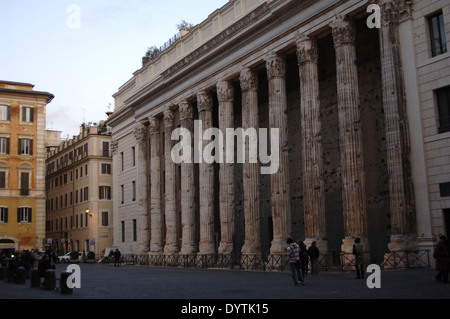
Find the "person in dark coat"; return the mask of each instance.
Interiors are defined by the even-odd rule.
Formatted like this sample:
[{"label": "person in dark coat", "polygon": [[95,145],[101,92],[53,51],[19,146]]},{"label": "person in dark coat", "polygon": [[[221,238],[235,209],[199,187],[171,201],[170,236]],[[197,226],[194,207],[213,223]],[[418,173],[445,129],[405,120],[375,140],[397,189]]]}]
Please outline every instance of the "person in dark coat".
[{"label": "person in dark coat", "polygon": [[316,241],[313,241],[311,245],[308,250],[308,254],[310,258],[311,270],[311,274],[313,274],[317,272],[316,270],[319,256],[320,254],[319,250],[316,245]]},{"label": "person in dark coat", "polygon": [[120,260],[121,254],[118,248],[117,247],[114,253],[114,266],[120,266]]},{"label": "person in dark coat", "polygon": [[436,280],[439,281],[443,281],[444,283],[448,283],[449,258],[449,255],[447,246],[446,237],[442,235],[441,235],[438,242],[435,247],[434,251],[433,256],[436,260],[436,271],[437,269],[438,273],[436,276]]},{"label": "person in dark coat", "polygon": [[38,271],[39,275],[41,278],[44,277],[45,273],[46,270],[51,268],[50,261],[49,262],[49,257],[48,255],[44,255],[42,259],[39,261],[38,266]]}]

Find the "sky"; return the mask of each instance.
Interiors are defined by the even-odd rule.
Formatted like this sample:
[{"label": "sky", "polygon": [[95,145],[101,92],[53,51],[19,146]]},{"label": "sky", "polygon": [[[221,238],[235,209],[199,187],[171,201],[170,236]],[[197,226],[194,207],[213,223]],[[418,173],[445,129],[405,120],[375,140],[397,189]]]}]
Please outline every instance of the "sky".
[{"label": "sky", "polygon": [[114,100],[112,96],[142,65],[142,58],[150,46],[161,46],[178,32],[176,25],[184,20],[195,25],[205,20],[212,12],[226,4],[229,0],[192,0],[188,1],[172,0],[166,1],[146,0],[24,0],[18,1],[0,0],[0,28],[1,32],[0,67],[0,80],[30,83],[35,85],[34,90],[52,93],[55,97],[47,106],[46,129],[61,131],[61,138],[72,137],[79,134],[79,128],[82,122],[98,122],[107,118],[106,112],[114,109]]}]

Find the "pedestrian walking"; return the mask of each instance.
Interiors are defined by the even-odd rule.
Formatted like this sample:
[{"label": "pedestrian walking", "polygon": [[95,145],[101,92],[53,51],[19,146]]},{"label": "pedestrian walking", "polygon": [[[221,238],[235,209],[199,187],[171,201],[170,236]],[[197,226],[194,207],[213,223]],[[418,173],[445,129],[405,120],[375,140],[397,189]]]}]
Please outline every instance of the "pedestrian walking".
[{"label": "pedestrian walking", "polygon": [[118,248],[117,247],[114,253],[114,266],[120,266],[120,260],[121,254]]},{"label": "pedestrian walking", "polygon": [[317,248],[317,244],[314,240],[308,250],[308,254],[310,259],[311,269],[311,274],[313,274],[317,273],[317,266],[320,253],[319,249]]},{"label": "pedestrian walking", "polygon": [[289,260],[290,267],[295,287],[296,286],[301,282],[303,286],[305,284],[303,276],[300,267],[300,248],[298,244],[294,242],[292,238],[288,238],[287,241],[288,246],[287,249],[287,253]]},{"label": "pedestrian walking", "polygon": [[355,238],[355,243],[353,247],[353,255],[355,255],[355,266],[357,275],[356,279],[364,279],[364,247],[362,242],[361,244],[360,238]]},{"label": "pedestrian walking", "polygon": [[448,284],[449,259],[449,256],[446,238],[445,236],[441,235],[438,242],[435,246],[434,253],[433,251],[433,256],[436,260],[436,269],[439,273],[435,276],[437,281],[441,281]]}]

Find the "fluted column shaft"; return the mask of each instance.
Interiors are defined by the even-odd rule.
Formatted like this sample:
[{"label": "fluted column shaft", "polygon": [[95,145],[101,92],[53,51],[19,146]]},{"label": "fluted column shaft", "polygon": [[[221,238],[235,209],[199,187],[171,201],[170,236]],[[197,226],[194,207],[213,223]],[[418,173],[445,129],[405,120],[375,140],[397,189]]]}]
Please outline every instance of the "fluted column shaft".
[{"label": "fluted column shaft", "polygon": [[149,125],[150,131],[150,145],[151,151],[150,155],[151,185],[151,203],[150,201],[151,208],[150,212],[151,228],[150,253],[153,254],[160,254],[163,252],[162,231],[163,228],[161,214],[161,167],[160,158],[161,154],[160,139],[160,119],[151,116]]},{"label": "fluted column shaft", "polygon": [[220,213],[221,239],[218,251],[221,254],[229,254],[233,253],[234,219],[234,200],[235,196],[234,177],[234,161],[230,162],[226,161],[227,144],[231,142],[234,146],[234,141],[228,141],[226,131],[228,127],[234,129],[234,112],[233,108],[234,94],[233,84],[228,81],[221,81],[216,85],[217,89],[219,121],[219,128],[223,135],[223,141],[222,148],[223,160],[220,164],[219,177],[219,205]]},{"label": "fluted column shaft", "polygon": [[363,167],[363,156],[362,135],[359,106],[360,102],[355,46],[354,41],[355,37],[353,24],[339,17],[332,25],[332,32],[336,55],[337,95],[338,100],[339,132],[341,159],[342,190],[344,225],[344,232],[346,237],[342,246],[342,250],[347,253],[352,251],[353,243],[353,238],[360,237],[366,245],[367,239],[367,218],[365,184],[365,177]]},{"label": "fluted column shaft", "polygon": [[[199,166],[199,191],[200,213],[200,231],[199,254],[215,254],[214,237],[214,168],[213,163],[208,163],[202,160]],[[207,92],[200,92],[197,96],[197,103],[199,115],[199,120],[201,121],[203,131],[213,127],[212,112],[212,98]],[[208,143],[208,140],[202,140],[202,145],[197,146],[203,150]]]},{"label": "fluted column shaft", "polygon": [[273,240],[271,244],[270,252],[272,255],[285,254],[287,245],[286,238],[291,236],[291,226],[290,197],[288,157],[288,136],[287,103],[285,75],[286,67],[284,57],[276,53],[270,53],[266,58],[266,67],[268,76],[269,92],[269,127],[279,130],[279,144],[280,150],[278,171],[270,175],[271,185],[271,198],[273,229]]},{"label": "fluted column shaft", "polygon": [[[195,223],[196,205],[195,196],[196,192],[193,150],[193,136],[194,132],[193,113],[193,107],[191,103],[187,101],[182,101],[179,105],[180,121],[181,127],[189,131],[190,144],[191,152],[190,161],[185,161],[181,162],[181,207],[182,239],[181,254],[185,255],[197,253],[197,244],[195,241]],[[183,139],[189,137],[183,135]]]},{"label": "fluted column shaft", "polygon": [[138,173],[137,195],[138,205],[138,232],[139,236],[138,243],[138,253],[143,254],[149,252],[149,227],[148,222],[149,214],[147,202],[148,186],[147,157],[147,128],[143,123],[139,123],[133,132],[138,143],[137,165]]},{"label": "fluted column shaft", "polygon": [[404,96],[403,78],[400,60],[399,34],[398,25],[399,14],[402,10],[400,2],[388,0],[381,1],[382,9],[382,23],[379,33],[380,37],[383,98],[386,137],[387,163],[389,178],[390,211],[391,219],[391,242],[389,246],[390,250],[400,250],[414,247],[414,239],[410,238],[415,232],[415,214],[413,202],[413,195],[408,149],[409,151],[408,130],[406,112],[406,102]]},{"label": "fluted column shaft", "polygon": [[326,232],[325,201],[324,191],[321,131],[318,68],[318,56],[317,43],[315,39],[310,39],[300,35],[297,39],[297,54],[299,66],[300,84],[300,94],[302,149],[302,170],[303,192],[304,221],[305,225],[305,243],[308,247],[315,240],[320,251],[324,253],[328,251],[328,246]]},{"label": "fluted column shaft", "polygon": [[[243,164],[243,179],[244,201],[245,237],[244,244],[241,251],[243,255],[261,254],[261,240],[260,235],[261,231],[260,222],[260,175],[259,164],[256,160],[255,164],[248,159]],[[254,128],[257,132],[259,128],[258,105],[258,78],[256,74],[248,68],[241,71],[240,82],[242,93],[242,127],[244,131]],[[250,135],[248,140],[245,141],[245,153],[249,155],[250,145],[258,145],[257,136]]]},{"label": "fluted column shaft", "polygon": [[166,238],[164,253],[169,255],[178,253],[177,217],[176,204],[176,165],[172,160],[171,156],[172,144],[171,136],[174,124],[174,111],[168,108],[164,112],[165,136],[165,210]]}]

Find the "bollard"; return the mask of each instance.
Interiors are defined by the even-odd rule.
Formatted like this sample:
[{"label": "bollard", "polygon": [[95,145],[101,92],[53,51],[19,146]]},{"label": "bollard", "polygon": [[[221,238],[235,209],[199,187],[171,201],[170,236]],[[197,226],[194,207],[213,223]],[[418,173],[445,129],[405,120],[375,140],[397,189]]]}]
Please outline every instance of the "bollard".
[{"label": "bollard", "polygon": [[61,294],[71,294],[73,293],[73,289],[68,287],[67,282],[68,277],[73,273],[67,272],[66,271],[61,273],[60,282],[60,286]]},{"label": "bollard", "polygon": [[44,286],[45,290],[54,290],[56,287],[56,281],[55,274],[55,270],[51,269],[49,269],[45,271],[44,276]]},{"label": "bollard", "polygon": [[11,283],[14,282],[14,274],[12,270],[8,268],[7,271],[7,282]]},{"label": "bollard", "polygon": [[16,271],[15,282],[17,284],[25,284],[26,272],[24,267],[18,267]]},{"label": "bollard", "polygon": [[34,288],[39,288],[41,283],[41,280],[40,275],[38,269],[39,268],[35,268],[31,270],[31,287]]},{"label": "bollard", "polygon": [[8,268],[6,267],[0,267],[0,280],[6,280],[7,276]]}]

